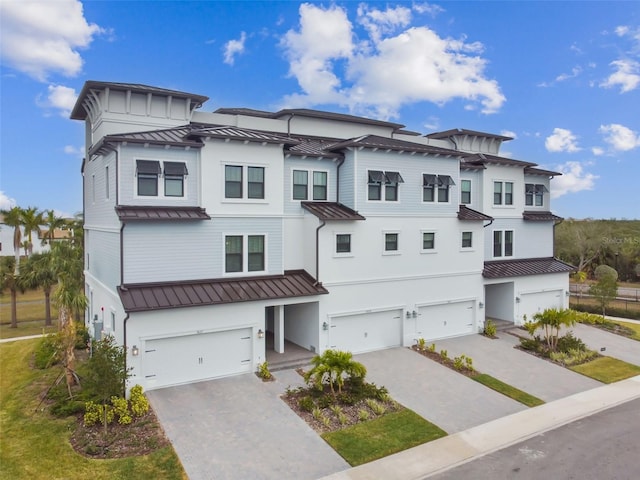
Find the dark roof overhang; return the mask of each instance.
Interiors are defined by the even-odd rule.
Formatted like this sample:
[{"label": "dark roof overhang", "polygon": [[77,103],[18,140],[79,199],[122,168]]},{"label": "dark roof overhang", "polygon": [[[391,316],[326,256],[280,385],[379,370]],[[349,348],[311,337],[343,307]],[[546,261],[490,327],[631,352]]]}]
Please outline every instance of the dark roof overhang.
[{"label": "dark roof overhang", "polygon": [[552,257],[536,258],[514,260],[484,261],[483,277],[488,278],[498,278],[546,274],[567,273],[575,271],[576,267]]},{"label": "dark roof overhang", "polygon": [[321,220],[328,221],[366,220],[365,218],[354,210],[342,204],[335,202],[320,202],[302,201],[301,206]]},{"label": "dark roof overhang", "polygon": [[205,138],[218,138],[228,140],[234,140],[252,142],[275,144],[279,144],[287,146],[293,146],[298,145],[300,141],[287,135],[264,131],[248,129],[239,127],[229,126],[202,126],[192,129],[189,135],[190,137]]},{"label": "dark roof overhang", "polygon": [[539,175],[548,177],[559,176],[563,175],[562,173],[543,169],[532,167],[525,167],[524,173],[526,174],[533,175]]},{"label": "dark roof overhang", "polygon": [[476,153],[474,154],[467,154],[464,159],[465,163],[478,165],[491,164],[510,166],[515,166],[527,168],[536,166],[537,164],[509,158],[483,153]]},{"label": "dark roof overhang", "polygon": [[489,221],[494,220],[494,218],[483,213],[469,208],[464,205],[460,205],[458,213],[458,219],[466,221]]},{"label": "dark roof overhang", "polygon": [[118,287],[118,292],[126,313],[139,312],[188,307],[214,305],[252,301],[279,299],[327,294],[329,292],[304,270],[285,271],[283,275],[275,275],[259,277],[248,277],[229,279],[218,279],[191,281],[123,285]]},{"label": "dark roof overhang", "polygon": [[327,149],[333,151],[339,151],[348,148],[367,148],[379,150],[387,150],[391,151],[440,155],[459,158],[465,155],[453,150],[410,142],[402,140],[374,135],[366,135],[361,137],[346,140],[335,144]]},{"label": "dark roof overhang", "polygon": [[457,128],[459,129],[452,129],[440,132],[436,132],[429,134],[425,135],[425,137],[436,139],[442,139],[449,138],[453,136],[462,135],[492,138],[500,140],[505,141],[513,140],[513,137],[506,136],[489,133]]},{"label": "dark roof overhang", "polygon": [[199,207],[179,206],[116,206],[115,209],[120,221],[124,223],[131,222],[162,222],[185,221],[210,220],[211,218],[206,212],[204,208]]},{"label": "dark roof overhang", "polygon": [[549,211],[523,211],[523,219],[527,221],[562,221],[563,218],[553,214]]}]

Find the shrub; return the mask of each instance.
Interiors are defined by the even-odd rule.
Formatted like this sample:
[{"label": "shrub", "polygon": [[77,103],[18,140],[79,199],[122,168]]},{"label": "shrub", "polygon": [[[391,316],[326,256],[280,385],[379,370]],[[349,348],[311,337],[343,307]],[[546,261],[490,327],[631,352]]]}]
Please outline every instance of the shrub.
[{"label": "shrub", "polygon": [[358,418],[360,421],[364,421],[369,420],[370,416],[369,412],[367,410],[363,409],[359,409],[358,414]]},{"label": "shrub", "polygon": [[448,351],[444,349],[443,349],[440,351],[440,355],[443,360],[447,360],[448,358]]},{"label": "shrub", "polygon": [[566,366],[571,366],[580,364],[592,359],[598,356],[597,352],[590,350],[579,350],[571,349],[566,352],[562,351],[555,352],[551,352],[550,355],[551,360],[562,364]]},{"label": "shrub", "polygon": [[[608,306],[606,310],[607,314],[608,315],[616,317],[634,319],[640,320],[640,310],[628,310],[624,308],[612,306]],[[595,305],[582,304],[578,305],[575,304],[571,306],[575,310],[583,312],[588,312],[594,314],[600,314],[600,317],[602,317],[602,310],[599,306]]]},{"label": "shrub", "polygon": [[105,408],[106,410],[106,424],[110,424],[114,418],[114,410],[109,405],[105,405],[97,404],[91,401],[85,403],[85,413],[83,418],[85,426],[91,426],[97,423],[105,424]]},{"label": "shrub", "polygon": [[305,382],[320,387],[323,385],[328,384],[332,393],[336,394],[336,385],[337,387],[337,393],[341,393],[346,379],[357,377],[364,379],[366,372],[366,367],[361,363],[354,360],[351,352],[335,350],[326,350],[321,355],[317,355],[312,358],[311,362],[313,366],[304,376]]},{"label": "shrub", "polygon": [[558,338],[557,343],[557,350],[561,352],[568,352],[571,350],[584,351],[586,350],[586,346],[582,340],[574,336],[572,332],[568,332],[563,336]]},{"label": "shrub", "polygon": [[472,358],[468,357],[469,356],[464,356],[465,358],[465,367],[469,370],[473,371],[474,370]]},{"label": "shrub", "polygon": [[263,379],[266,380],[271,380],[273,377],[272,373],[269,371],[268,366],[268,362],[266,361],[264,362],[259,364],[258,367],[258,376]]},{"label": "shrub", "polygon": [[542,347],[540,337],[530,338],[520,337],[520,345],[522,349],[535,352],[540,352]]},{"label": "shrub", "polygon": [[367,399],[366,402],[367,406],[371,409],[374,414],[379,416],[384,414],[386,410],[384,406],[373,399]]},{"label": "shrub", "polygon": [[130,402],[131,410],[132,414],[136,417],[140,417],[146,414],[149,410],[149,405],[148,401],[146,397],[143,393],[143,389],[140,385],[136,385],[131,388],[130,395]]},{"label": "shrub", "polygon": [[87,348],[91,339],[89,332],[87,328],[84,323],[76,323],[76,338],[74,348],[78,350],[83,350]]},{"label": "shrub", "polygon": [[129,406],[127,400],[124,398],[115,396],[111,398],[111,403],[113,407],[114,414],[118,417],[118,423],[122,425],[129,425],[132,421],[132,417],[129,411]]},{"label": "shrub", "polygon": [[341,412],[337,415],[338,421],[341,425],[344,425],[348,423],[348,417],[342,412]]},{"label": "shrub", "polygon": [[456,370],[462,370],[464,366],[464,356],[458,356],[453,359],[453,365]]},{"label": "shrub", "polygon": [[312,398],[310,396],[306,396],[299,399],[298,402],[299,407],[304,411],[308,412],[312,412],[316,407],[314,402]]},{"label": "shrub", "polygon": [[495,324],[492,320],[487,320],[484,327],[484,334],[490,337],[495,337],[497,332],[497,328]]},{"label": "shrub", "polygon": [[40,369],[45,369],[60,362],[62,353],[62,344],[61,337],[57,334],[50,334],[43,337],[36,348],[34,354],[34,367]]},{"label": "shrub", "polygon": [[433,343],[429,346],[428,350],[429,352],[434,353],[436,351],[436,347],[435,343]]},{"label": "shrub", "polygon": [[317,399],[317,403],[320,408],[324,408],[331,407],[335,402],[335,398],[330,394],[326,394],[321,396]]},{"label": "shrub", "polygon": [[426,349],[426,340],[423,338],[419,338],[417,341],[417,346],[418,350],[423,351],[427,350]]},{"label": "shrub", "polygon": [[50,410],[53,415],[59,417],[66,417],[78,414],[84,412],[85,408],[85,403],[81,401],[73,400],[66,400],[55,403]]},{"label": "shrub", "polygon": [[313,408],[311,413],[312,413],[313,418],[318,421],[322,421],[322,419],[324,416],[324,415],[321,409],[317,407]]}]

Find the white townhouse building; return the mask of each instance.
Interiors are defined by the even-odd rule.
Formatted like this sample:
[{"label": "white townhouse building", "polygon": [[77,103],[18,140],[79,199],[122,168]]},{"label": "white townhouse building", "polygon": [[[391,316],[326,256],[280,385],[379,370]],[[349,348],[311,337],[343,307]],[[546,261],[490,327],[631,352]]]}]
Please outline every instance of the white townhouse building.
[{"label": "white townhouse building", "polygon": [[414,344],[417,338],[431,340],[480,332],[487,317],[522,324],[524,317],[548,307],[568,306],[568,276],[572,267],[553,258],[553,229],[560,218],[550,213],[549,182],[558,173],[537,169],[534,164],[499,156],[500,145],[507,137],[462,129],[424,135],[404,130],[402,124],[300,108],[270,112],[239,108],[221,108],[212,113],[198,111],[208,97],[144,85],[87,81],[70,116],[86,123],[86,157],[83,163],[87,324],[95,330],[95,322],[127,348],[127,361],[133,372],[130,382],[151,389],[254,371],[271,349],[283,353],[292,343],[316,354],[331,348],[360,352]]}]

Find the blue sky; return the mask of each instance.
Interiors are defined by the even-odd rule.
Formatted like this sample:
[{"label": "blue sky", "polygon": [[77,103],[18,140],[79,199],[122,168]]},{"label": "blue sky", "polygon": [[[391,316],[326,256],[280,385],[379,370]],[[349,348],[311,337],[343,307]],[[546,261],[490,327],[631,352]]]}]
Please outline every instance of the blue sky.
[{"label": "blue sky", "polygon": [[502,144],[505,156],[528,161],[566,174],[552,181],[553,211],[561,216],[577,218],[640,218],[640,2],[292,2],[49,1],[1,0],[0,135],[0,209],[16,204],[72,214],[82,209],[80,168],[83,148],[83,124],[67,117],[85,80],[141,83],[206,95],[205,112],[228,106],[273,110],[290,107],[336,111],[395,121],[423,134],[458,127],[514,136],[515,140]]}]

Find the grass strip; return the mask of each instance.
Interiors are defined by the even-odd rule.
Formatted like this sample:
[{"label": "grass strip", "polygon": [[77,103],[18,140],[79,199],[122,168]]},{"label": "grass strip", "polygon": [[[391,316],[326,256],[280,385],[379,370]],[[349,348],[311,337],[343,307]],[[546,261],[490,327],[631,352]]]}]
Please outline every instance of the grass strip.
[{"label": "grass strip", "polygon": [[442,437],[448,435],[445,431],[421,417],[409,409],[404,409],[344,429],[323,434],[322,438],[330,445],[352,466],[357,466]]},{"label": "grass strip", "polygon": [[71,446],[69,439],[76,422],[76,418],[56,418],[41,410],[35,411],[40,401],[39,395],[50,385],[59,373],[61,369],[33,370],[29,365],[37,339],[0,344],[0,429],[2,436],[0,443],[0,480],[31,479],[88,479],[96,480],[129,479],[186,479],[186,475],[174,451],[170,446],[144,456],[105,460],[97,460],[86,458],[76,453]]},{"label": "grass strip", "polygon": [[478,374],[470,378],[500,393],[529,407],[533,407],[541,405],[545,403],[544,401],[536,397],[503,382],[487,374]]},{"label": "grass strip", "polygon": [[640,324],[636,323],[620,321],[614,321],[614,323],[616,323],[624,327],[626,327],[634,331],[633,335],[626,338],[630,338],[635,340],[640,341]]},{"label": "grass strip", "polygon": [[607,384],[626,379],[640,374],[640,366],[634,365],[612,357],[603,356],[586,363],[569,367],[571,370]]}]

